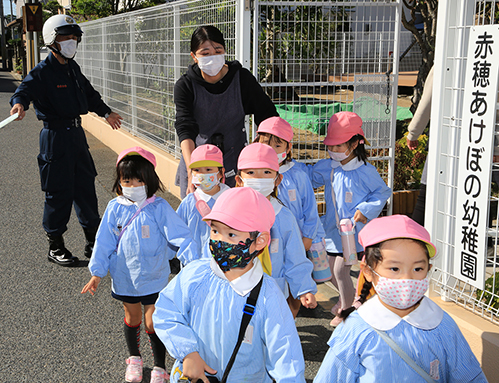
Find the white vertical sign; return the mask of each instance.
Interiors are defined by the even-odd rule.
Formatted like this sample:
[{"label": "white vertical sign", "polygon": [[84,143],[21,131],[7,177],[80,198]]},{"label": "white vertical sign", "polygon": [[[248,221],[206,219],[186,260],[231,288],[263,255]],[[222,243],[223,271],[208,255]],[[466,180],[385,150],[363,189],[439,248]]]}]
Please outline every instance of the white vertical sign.
[{"label": "white vertical sign", "polygon": [[496,106],[498,87],[499,57],[499,27],[495,25],[471,27],[470,32],[469,43],[464,84],[464,92],[463,113],[461,130],[457,193],[454,268],[454,276],[478,288],[484,289],[485,263],[487,245],[488,207],[489,201],[491,176],[491,166],[493,151]]}]

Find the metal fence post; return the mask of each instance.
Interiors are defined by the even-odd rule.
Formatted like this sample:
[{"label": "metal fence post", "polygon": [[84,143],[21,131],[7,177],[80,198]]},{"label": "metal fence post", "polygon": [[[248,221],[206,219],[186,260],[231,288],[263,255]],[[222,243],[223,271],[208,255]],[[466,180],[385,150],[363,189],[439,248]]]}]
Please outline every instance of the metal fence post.
[{"label": "metal fence post", "polygon": [[135,135],[137,134],[137,121],[138,123],[137,114],[137,75],[136,77],[137,71],[136,46],[135,37],[135,26],[134,17],[130,15],[129,19],[130,59],[130,82],[131,104],[131,133]]}]

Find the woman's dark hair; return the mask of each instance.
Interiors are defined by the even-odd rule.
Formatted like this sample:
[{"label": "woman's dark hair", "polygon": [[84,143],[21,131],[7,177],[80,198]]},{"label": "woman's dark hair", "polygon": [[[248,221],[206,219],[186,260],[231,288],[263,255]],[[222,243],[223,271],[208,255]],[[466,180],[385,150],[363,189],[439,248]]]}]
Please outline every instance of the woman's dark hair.
[{"label": "woman's dark hair", "polygon": [[199,48],[203,44],[207,41],[212,41],[220,44],[226,49],[225,41],[223,35],[219,29],[213,26],[209,25],[207,26],[201,26],[196,29],[193,33],[191,39],[191,52],[195,53]]},{"label": "woman's dark hair", "polygon": [[[269,137],[268,144],[271,145],[274,143],[281,144],[286,143],[287,145],[286,150],[290,147],[291,143],[286,141],[283,139],[279,137],[269,133],[257,133],[257,135],[253,141],[253,143],[259,143],[261,137]],[[292,155],[291,150],[287,155],[284,161],[282,161],[281,165],[283,165],[291,161],[292,161]]]},{"label": "woman's dark hair", "polygon": [[[382,245],[391,240],[388,240],[366,247],[365,252],[365,261],[367,266],[373,271],[377,266],[383,259],[381,252]],[[359,298],[359,301],[362,305],[366,301],[370,291],[372,287],[372,283],[367,281],[367,279],[365,279]],[[353,307],[343,310],[338,314],[341,319],[345,319],[357,308]],[[417,243],[423,248],[428,260],[431,259],[430,258],[427,246],[421,241],[415,240],[408,238],[403,238],[406,239],[412,240]]]},{"label": "woman's dark hair", "polygon": [[147,198],[151,197],[159,190],[164,192],[164,187],[161,181],[155,171],[153,164],[143,157],[138,155],[131,155],[123,158],[116,167],[116,178],[112,190],[119,195],[123,194],[120,182],[121,179],[138,179],[145,183],[147,191]]},{"label": "woman's dark hair", "polygon": [[358,141],[358,145],[357,146],[353,151],[354,155],[358,158],[359,161],[363,161],[365,165],[367,161],[367,153],[365,149],[365,143],[360,143],[365,140],[363,136],[359,134],[353,136],[347,143],[350,148],[356,141]]}]

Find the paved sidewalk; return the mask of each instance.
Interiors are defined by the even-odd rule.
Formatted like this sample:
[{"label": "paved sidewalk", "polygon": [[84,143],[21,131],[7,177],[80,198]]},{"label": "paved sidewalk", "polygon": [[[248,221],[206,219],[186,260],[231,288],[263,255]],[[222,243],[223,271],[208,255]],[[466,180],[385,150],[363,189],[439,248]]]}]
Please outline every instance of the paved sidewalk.
[{"label": "paved sidewalk", "polygon": [[[31,106],[23,122],[13,122],[0,130],[0,196],[0,244],[0,273],[3,287],[0,291],[0,305],[2,333],[0,344],[0,382],[105,382],[123,382],[127,352],[123,334],[123,308],[110,294],[110,277],[103,278],[96,296],[81,295],[80,291],[90,276],[87,268],[88,262],[83,256],[84,238],[82,229],[73,213],[65,238],[67,247],[80,258],[80,266],[76,268],[64,268],[48,262],[46,256],[48,246],[41,223],[44,196],[41,190],[36,158],[38,153],[38,136],[41,126]],[[296,322],[301,338],[307,365],[306,378],[312,380],[327,350],[326,343],[332,331],[328,325],[332,316],[327,312],[336,301],[336,294],[329,286],[321,285],[318,298],[324,309],[303,312]],[[89,145],[99,174],[96,181],[99,209],[103,213],[108,201],[114,197],[111,191],[116,154],[92,136],[87,134]],[[9,72],[0,72],[0,121],[9,116],[10,107],[8,101],[19,83]],[[153,363],[147,336],[142,330],[142,347],[145,369],[144,382],[148,382]],[[169,194],[164,196],[175,209],[180,200]]]}]

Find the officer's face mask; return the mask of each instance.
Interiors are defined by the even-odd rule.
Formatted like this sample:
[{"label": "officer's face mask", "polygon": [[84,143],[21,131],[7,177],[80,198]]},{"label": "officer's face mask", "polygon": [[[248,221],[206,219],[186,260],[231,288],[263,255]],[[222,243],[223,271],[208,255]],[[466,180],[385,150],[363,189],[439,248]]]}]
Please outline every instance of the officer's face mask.
[{"label": "officer's face mask", "polygon": [[71,59],[76,55],[77,49],[77,45],[78,45],[77,41],[73,39],[68,39],[70,40],[60,41],[58,43],[60,48],[59,50],[62,56],[66,58],[67,59]]}]

